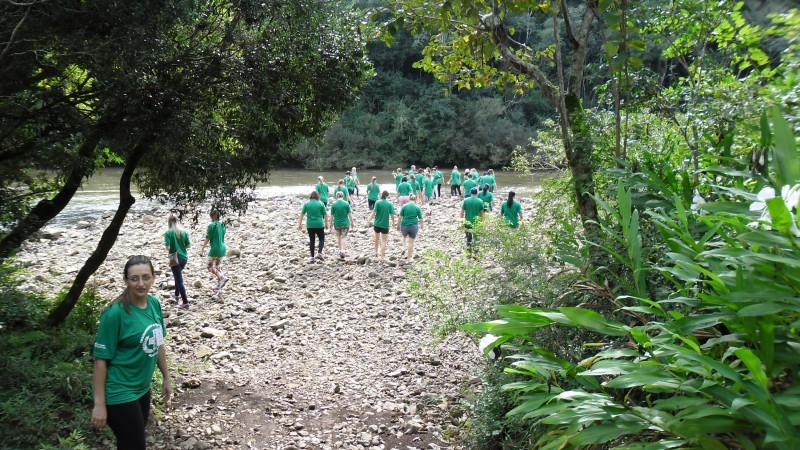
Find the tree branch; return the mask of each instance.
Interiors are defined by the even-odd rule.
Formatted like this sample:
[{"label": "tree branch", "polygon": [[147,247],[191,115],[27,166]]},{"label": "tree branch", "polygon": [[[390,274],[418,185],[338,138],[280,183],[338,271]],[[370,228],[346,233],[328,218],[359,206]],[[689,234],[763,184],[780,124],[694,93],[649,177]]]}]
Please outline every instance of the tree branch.
[{"label": "tree branch", "polygon": [[[27,8],[23,16],[17,24],[11,34],[8,43],[0,54],[0,62],[1,62],[9,50],[14,41],[14,39],[20,28],[24,22],[27,18],[30,11],[32,7],[35,3],[35,1],[27,4]],[[14,6],[25,6],[22,4],[18,4]]]},{"label": "tree branch", "polygon": [[594,10],[597,4],[597,0],[587,0],[587,6],[581,26],[578,39],[579,45],[573,54],[573,58],[570,73],[569,80],[566,89],[567,93],[579,98],[582,84],[582,80],[585,68],[585,64],[588,52],[588,38],[592,23],[595,17]]},{"label": "tree branch", "polygon": [[561,8],[563,12],[564,18],[564,22],[568,41],[569,41],[574,49],[578,49],[580,45],[578,41],[574,36],[570,22],[569,15],[569,11],[565,0],[561,0]]}]

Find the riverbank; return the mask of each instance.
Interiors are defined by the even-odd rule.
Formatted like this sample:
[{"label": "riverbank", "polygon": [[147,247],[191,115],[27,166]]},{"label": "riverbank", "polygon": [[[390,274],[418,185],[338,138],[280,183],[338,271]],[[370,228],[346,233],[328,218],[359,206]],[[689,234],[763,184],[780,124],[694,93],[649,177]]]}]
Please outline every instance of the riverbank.
[{"label": "riverbank", "polygon": [[[155,414],[148,431],[152,449],[250,448],[265,449],[355,449],[458,448],[458,425],[467,419],[459,403],[465,392],[480,388],[475,375],[483,360],[474,342],[462,333],[435,344],[429,331],[433,322],[425,308],[406,293],[405,278],[414,265],[400,262],[400,233],[393,229],[385,264],[372,257],[373,233],[365,224],[369,214],[363,196],[355,209],[356,226],[351,235],[349,257],[342,261],[335,257],[335,235],[326,235],[326,260],[320,264],[308,264],[307,234],[296,229],[299,212],[306,199],[295,195],[270,197],[256,202],[245,216],[234,219],[228,229],[228,244],[242,253],[227,259],[224,266],[232,281],[221,296],[215,295],[215,284],[205,268],[205,259],[198,254],[207,222],[188,227],[193,241],[185,276],[192,306],[188,311],[179,310],[170,297],[172,282],[163,245],[167,210],[154,210],[129,216],[112,251],[90,282],[101,297],[111,299],[122,290],[122,266],[130,254],[152,255],[159,275],[152,293],[161,299],[167,322],[169,358],[177,394],[164,414]],[[31,273],[21,288],[54,294],[68,285],[93,249],[105,225],[105,219],[80,221],[72,228],[48,227],[18,253],[17,259]],[[426,227],[417,240],[417,251],[435,247],[455,254],[462,251],[463,236],[457,231],[460,202],[447,198],[433,207]]]}]

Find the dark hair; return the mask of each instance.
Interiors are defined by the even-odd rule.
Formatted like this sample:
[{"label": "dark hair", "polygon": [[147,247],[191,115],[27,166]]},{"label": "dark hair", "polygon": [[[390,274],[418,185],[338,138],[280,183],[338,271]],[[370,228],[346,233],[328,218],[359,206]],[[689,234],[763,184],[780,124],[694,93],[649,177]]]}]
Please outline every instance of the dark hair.
[{"label": "dark hair", "polygon": [[488,191],[489,189],[489,185],[487,182],[486,184],[484,184],[483,188],[483,192],[484,196]]},{"label": "dark hair", "polygon": [[210,215],[213,221],[218,221],[220,217],[220,212],[217,210],[211,210]]},{"label": "dark hair", "polygon": [[[134,255],[129,258],[124,267],[123,276],[127,280],[129,268],[135,265],[144,264],[149,264],[151,275],[155,276],[153,265],[149,257],[142,255]],[[115,299],[112,301],[112,305],[120,302],[127,313],[130,313],[130,301],[129,288],[126,286],[125,290]]]},{"label": "dark hair", "polygon": [[384,200],[386,200],[389,196],[389,192],[386,190],[384,190],[381,195],[381,199]]},{"label": "dark hair", "polygon": [[320,196],[318,192],[316,191],[312,191],[309,196],[310,199],[315,200],[319,200],[320,198]]},{"label": "dark hair", "polygon": [[403,177],[401,181],[402,182],[407,182],[408,180],[407,176],[403,176]]},{"label": "dark hair", "polygon": [[507,205],[509,208],[513,205],[515,194],[516,196],[515,191],[511,190],[513,191],[509,191],[508,196]]}]

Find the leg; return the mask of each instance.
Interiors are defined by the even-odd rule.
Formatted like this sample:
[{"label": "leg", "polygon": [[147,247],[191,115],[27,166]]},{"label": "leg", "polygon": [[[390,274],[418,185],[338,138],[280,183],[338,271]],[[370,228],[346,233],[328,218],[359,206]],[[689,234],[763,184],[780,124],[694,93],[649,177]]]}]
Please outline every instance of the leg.
[{"label": "leg", "polygon": [[318,255],[323,253],[324,245],[325,233],[324,228],[321,228],[317,229],[317,236],[319,241],[318,252],[317,250]]},{"label": "leg", "polygon": [[175,297],[181,299],[183,304],[187,304],[188,300],[183,277],[182,272],[185,267],[187,260],[179,257],[179,264],[175,266],[171,267],[172,274],[175,281]]},{"label": "leg", "polygon": [[146,450],[145,432],[145,428],[149,414],[150,404],[150,391],[138,400],[117,405],[111,405],[107,406],[108,418],[108,424],[116,437],[117,441],[117,450]]},{"label": "leg", "polygon": [[409,237],[408,242],[408,254],[407,256],[408,260],[412,260],[413,258],[415,239]]},{"label": "leg", "polygon": [[387,247],[388,239],[388,233],[384,234],[382,233],[380,237],[382,242],[381,253],[381,260],[385,259],[385,255]]},{"label": "leg", "polygon": [[374,235],[374,254],[377,258],[379,252],[380,240],[381,233],[380,233],[376,231]]},{"label": "leg", "polygon": [[312,259],[314,257],[315,241],[316,232],[312,229],[307,229],[308,234],[309,238],[309,243],[310,255]]}]

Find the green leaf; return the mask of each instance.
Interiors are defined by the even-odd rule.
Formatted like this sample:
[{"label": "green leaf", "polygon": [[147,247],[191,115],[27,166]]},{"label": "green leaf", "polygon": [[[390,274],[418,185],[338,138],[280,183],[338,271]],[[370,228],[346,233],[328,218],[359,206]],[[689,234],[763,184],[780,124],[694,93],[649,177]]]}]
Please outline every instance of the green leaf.
[{"label": "green leaf", "polygon": [[766,302],[747,306],[738,311],[737,315],[741,317],[753,317],[771,315],[786,311],[792,311],[797,312],[800,308],[796,306],[788,304],[776,302]]},{"label": "green leaf", "polygon": [[558,310],[577,326],[587,328],[597,332],[613,336],[624,336],[628,333],[621,329],[622,324],[610,324],[605,317],[594,311],[582,308],[568,307],[563,307]]},{"label": "green leaf", "polygon": [[625,435],[634,434],[638,433],[647,428],[647,424],[636,422],[613,422],[597,425],[591,425],[581,431],[569,439],[569,443],[577,445],[584,445],[601,444]]},{"label": "green leaf", "polygon": [[774,130],[774,145],[775,169],[778,174],[778,185],[791,185],[800,182],[800,157],[798,157],[795,138],[790,126],[777,107],[772,107],[772,118]]},{"label": "green leaf", "polygon": [[762,362],[751,350],[744,348],[740,348],[734,352],[739,359],[743,362],[750,372],[752,379],[766,390],[768,387],[768,379],[762,367]]}]

